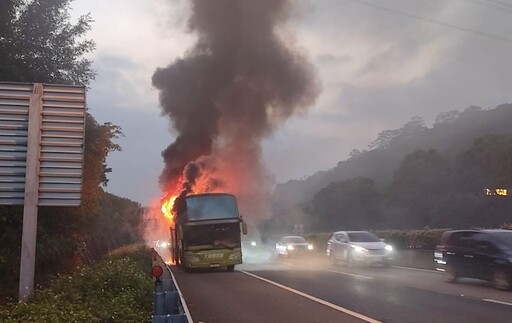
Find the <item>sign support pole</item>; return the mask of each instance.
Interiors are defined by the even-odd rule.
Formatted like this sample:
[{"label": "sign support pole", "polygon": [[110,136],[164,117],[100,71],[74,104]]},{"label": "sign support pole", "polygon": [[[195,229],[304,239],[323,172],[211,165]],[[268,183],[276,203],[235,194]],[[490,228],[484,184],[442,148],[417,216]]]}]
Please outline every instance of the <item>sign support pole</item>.
[{"label": "sign support pole", "polygon": [[19,299],[20,302],[26,302],[33,291],[34,285],[35,260],[36,252],[37,221],[38,211],[39,185],[40,149],[42,114],[43,84],[37,83],[33,85],[33,92],[30,98],[29,104],[28,127],[27,155],[24,200],[23,223],[22,242],[20,268]]}]

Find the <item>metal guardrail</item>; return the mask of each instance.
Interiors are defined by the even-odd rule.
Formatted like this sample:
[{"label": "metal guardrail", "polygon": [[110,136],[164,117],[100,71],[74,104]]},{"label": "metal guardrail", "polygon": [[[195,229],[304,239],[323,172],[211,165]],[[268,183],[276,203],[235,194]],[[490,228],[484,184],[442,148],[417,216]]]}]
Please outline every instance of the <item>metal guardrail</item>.
[{"label": "metal guardrail", "polygon": [[193,322],[182,294],[176,283],[175,278],[170,269],[155,249],[152,248],[152,257],[153,263],[152,272],[154,279],[153,308],[152,323],[191,323]]}]

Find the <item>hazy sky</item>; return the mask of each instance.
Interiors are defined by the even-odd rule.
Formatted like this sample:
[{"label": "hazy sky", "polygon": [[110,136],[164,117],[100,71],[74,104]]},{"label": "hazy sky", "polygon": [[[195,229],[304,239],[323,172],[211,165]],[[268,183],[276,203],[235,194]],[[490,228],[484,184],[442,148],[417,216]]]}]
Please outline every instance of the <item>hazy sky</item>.
[{"label": "hazy sky", "polygon": [[[278,182],[295,179],[333,167],[354,148],[363,149],[383,130],[399,127],[414,116],[423,116],[429,125],[439,112],[476,105],[486,108],[512,101],[512,7],[500,7],[500,2],[489,0],[437,0],[421,1],[399,0],[304,0],[296,2],[297,8],[284,33],[288,41],[293,41],[305,51],[317,68],[323,84],[323,91],[317,103],[305,114],[290,120],[277,132],[264,142],[264,156],[269,170]],[[90,112],[101,122],[110,121],[122,127],[126,137],[119,140],[124,152],[112,153],[108,164],[113,168],[107,190],[143,203],[159,198],[158,176],[163,166],[160,153],[173,141],[174,135],[167,119],[160,116],[156,92],[151,85],[151,76],[156,68],[165,66],[182,55],[196,38],[187,32],[188,2],[176,0],[77,0],[72,4],[74,16],[90,12],[95,21],[88,36],[96,41],[97,49],[92,56],[98,74],[87,95]]]}]

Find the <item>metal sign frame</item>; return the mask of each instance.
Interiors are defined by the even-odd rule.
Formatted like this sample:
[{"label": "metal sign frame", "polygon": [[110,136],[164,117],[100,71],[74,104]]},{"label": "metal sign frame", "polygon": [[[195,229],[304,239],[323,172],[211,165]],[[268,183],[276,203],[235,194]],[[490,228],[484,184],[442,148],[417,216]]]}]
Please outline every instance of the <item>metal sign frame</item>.
[{"label": "metal sign frame", "polygon": [[23,302],[27,300],[33,290],[34,281],[37,223],[38,206],[79,206],[81,202],[82,181],[84,156],[86,93],[84,86],[57,85],[36,83],[8,83],[0,82],[0,205],[23,205],[23,229],[20,271],[19,300]]}]

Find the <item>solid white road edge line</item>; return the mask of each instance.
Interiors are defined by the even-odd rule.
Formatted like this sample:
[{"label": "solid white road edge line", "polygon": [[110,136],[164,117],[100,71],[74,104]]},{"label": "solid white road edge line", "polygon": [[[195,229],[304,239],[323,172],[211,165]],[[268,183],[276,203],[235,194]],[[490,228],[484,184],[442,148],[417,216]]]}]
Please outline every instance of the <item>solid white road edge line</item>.
[{"label": "solid white road edge line", "polygon": [[329,272],[345,275],[354,277],[359,278],[367,279],[372,280],[375,278],[373,277],[367,276],[355,274],[332,270],[326,270]]},{"label": "solid white road edge line", "polygon": [[182,305],[185,312],[186,318],[187,316],[188,323],[193,323],[193,319],[192,319],[191,315],[184,298],[180,288],[179,287],[174,275],[171,269],[169,268],[174,284],[175,285],[178,292],[179,296],[181,300]]},{"label": "solid white road edge line", "polygon": [[265,278],[256,275],[245,271],[239,271],[252,277],[263,281],[285,290],[306,298],[333,309],[338,311],[352,316],[367,322],[372,323],[382,323],[382,322],[371,318],[359,313],[350,310],[337,305],[331,303],[318,298],[302,292],[286,286]]},{"label": "solid white road edge line", "polygon": [[495,303],[503,305],[512,306],[512,303],[511,303],[500,301],[495,300],[491,299],[482,299],[482,301],[487,302]]}]

